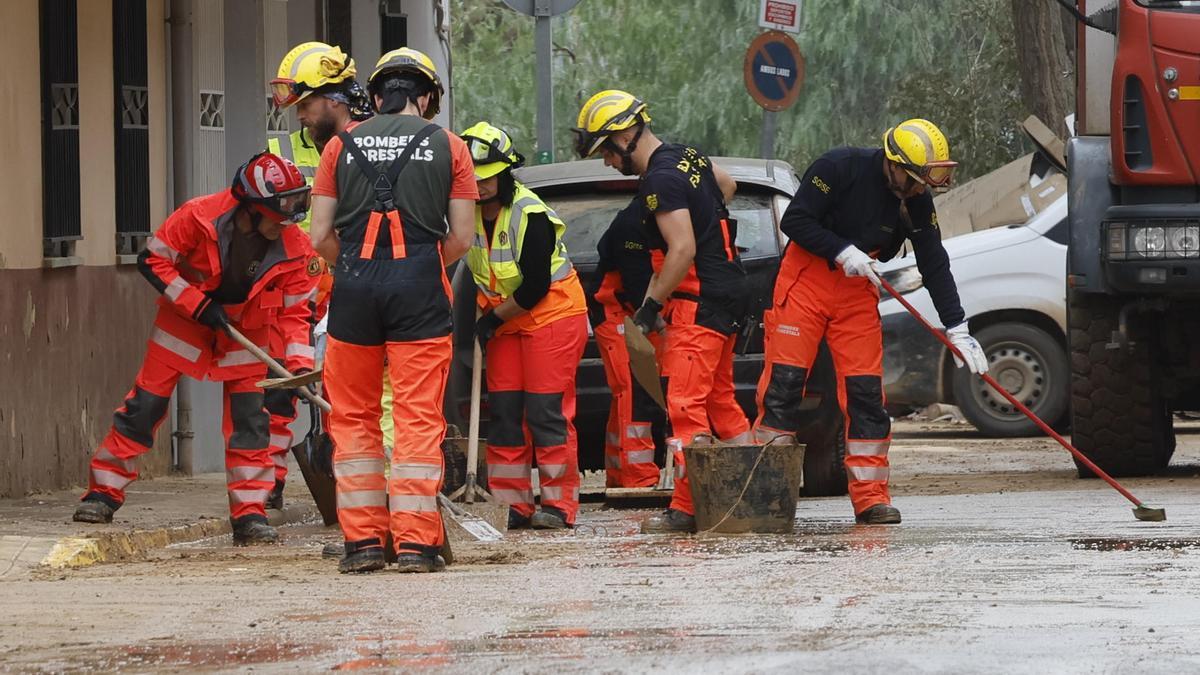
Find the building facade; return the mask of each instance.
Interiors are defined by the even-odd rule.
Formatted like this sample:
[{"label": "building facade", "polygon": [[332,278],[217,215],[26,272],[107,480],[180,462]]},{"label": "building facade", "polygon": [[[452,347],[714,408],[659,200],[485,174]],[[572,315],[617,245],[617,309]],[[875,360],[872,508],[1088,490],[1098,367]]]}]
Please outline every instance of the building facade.
[{"label": "building facade", "polygon": [[[0,192],[8,216],[0,240],[0,485],[0,497],[85,484],[89,455],[108,429],[142,359],[153,316],[155,294],[136,269],[136,257],[150,235],[175,206],[192,197],[226,188],[236,167],[265,147],[268,135],[285,136],[298,127],[293,114],[273,109],[267,85],[284,53],[299,41],[322,40],[339,45],[355,59],[363,82],[381,53],[404,45],[423,50],[434,59],[447,82],[448,0],[7,0],[0,5],[6,39],[0,42],[0,55],[8,67],[0,75],[0,116],[9,131],[0,140],[0,152],[10,166]],[[143,476],[178,468],[189,473],[222,469],[219,390],[210,383],[185,382],[180,391],[185,417],[180,421],[177,404],[158,435],[155,450],[141,461]],[[452,104],[438,121],[447,125]]]}]

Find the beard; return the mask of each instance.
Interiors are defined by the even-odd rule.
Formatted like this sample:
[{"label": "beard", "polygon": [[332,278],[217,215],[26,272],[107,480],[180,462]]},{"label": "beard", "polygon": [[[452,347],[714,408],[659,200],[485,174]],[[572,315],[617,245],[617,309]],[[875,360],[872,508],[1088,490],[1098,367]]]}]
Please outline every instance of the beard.
[{"label": "beard", "polygon": [[331,115],[325,115],[316,121],[309,129],[310,135],[315,143],[322,149],[338,132],[338,125],[336,119]]}]

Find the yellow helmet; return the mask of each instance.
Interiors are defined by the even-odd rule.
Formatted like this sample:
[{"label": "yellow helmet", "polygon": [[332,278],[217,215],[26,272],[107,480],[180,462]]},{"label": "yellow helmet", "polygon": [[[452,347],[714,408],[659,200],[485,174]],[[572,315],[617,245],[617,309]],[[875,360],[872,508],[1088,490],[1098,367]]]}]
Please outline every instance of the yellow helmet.
[{"label": "yellow helmet", "polygon": [[377,89],[377,79],[383,74],[395,72],[409,72],[421,74],[433,83],[434,89],[429,105],[424,115],[425,119],[432,119],[440,109],[440,100],[444,93],[444,89],[434,63],[425,53],[405,47],[389,51],[380,57],[368,81],[368,87],[372,94],[381,94]]},{"label": "yellow helmet", "polygon": [[887,130],[883,136],[883,145],[886,157],[904,168],[916,181],[935,189],[948,189],[953,179],[953,175],[958,163],[950,159],[950,152],[947,139],[937,126],[927,120],[913,118]]},{"label": "yellow helmet", "polygon": [[576,136],[576,151],[581,158],[586,158],[594,154],[609,135],[635,126],[649,123],[651,120],[644,102],[627,92],[613,89],[602,91],[592,96],[582,107],[578,115],[576,128],[571,129]]},{"label": "yellow helmet", "polygon": [[296,46],[286,54],[280,63],[276,77],[270,83],[273,100],[279,108],[286,108],[305,98],[321,87],[353,80],[356,74],[355,62],[338,47],[319,42],[307,42]]},{"label": "yellow helmet", "polygon": [[516,151],[511,139],[507,133],[487,122],[480,122],[462,132],[461,136],[468,146],[474,163],[475,180],[483,180],[496,175],[507,169],[521,167],[526,159]]}]

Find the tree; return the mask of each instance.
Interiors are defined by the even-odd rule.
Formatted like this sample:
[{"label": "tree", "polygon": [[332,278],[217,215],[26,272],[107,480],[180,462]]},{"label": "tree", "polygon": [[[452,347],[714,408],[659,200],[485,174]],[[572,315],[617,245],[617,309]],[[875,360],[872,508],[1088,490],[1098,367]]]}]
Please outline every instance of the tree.
[{"label": "tree", "polygon": [[1068,55],[1061,7],[1051,0],[1011,0],[1015,43],[1022,98],[1026,108],[1059,134],[1063,133],[1063,120],[1074,108],[1072,101],[1073,67]]}]

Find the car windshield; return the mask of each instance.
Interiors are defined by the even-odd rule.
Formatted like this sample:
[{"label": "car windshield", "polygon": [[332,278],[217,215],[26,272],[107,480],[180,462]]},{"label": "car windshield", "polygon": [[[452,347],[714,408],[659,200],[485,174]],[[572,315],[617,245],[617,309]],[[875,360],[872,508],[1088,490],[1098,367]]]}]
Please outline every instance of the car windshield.
[{"label": "car windshield", "polygon": [[[549,196],[544,199],[566,223],[564,242],[572,260],[580,264],[595,264],[599,258],[595,246],[617,213],[629,203],[633,193],[606,193],[598,194]],[[731,215],[738,223],[737,245],[746,259],[778,255],[774,235],[775,225],[770,194],[747,192],[736,195],[730,206]]]}]

